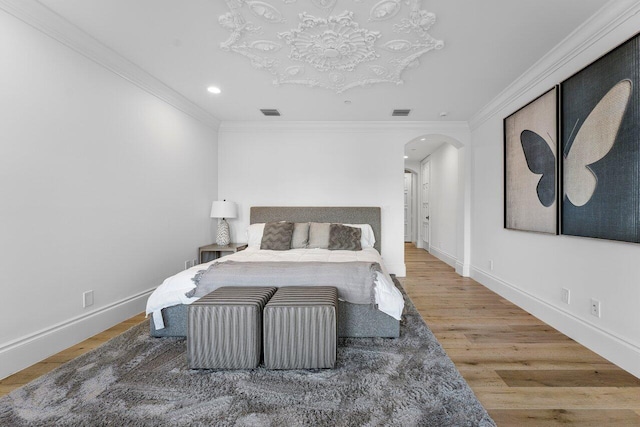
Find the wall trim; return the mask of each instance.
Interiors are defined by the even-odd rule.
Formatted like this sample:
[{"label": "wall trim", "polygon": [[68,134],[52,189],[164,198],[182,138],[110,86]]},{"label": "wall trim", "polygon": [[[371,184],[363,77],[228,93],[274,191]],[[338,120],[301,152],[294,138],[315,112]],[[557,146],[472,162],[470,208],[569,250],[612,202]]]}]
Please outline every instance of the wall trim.
[{"label": "wall trim", "polygon": [[470,277],[470,268],[469,264],[465,264],[459,261],[456,261],[455,265],[455,269],[456,273],[463,277]]},{"label": "wall trim", "polygon": [[161,100],[210,127],[217,130],[221,122],[215,117],[132,62],[128,60],[90,35],[42,4],[34,0],[0,0],[0,8],[11,15],[75,51]]},{"label": "wall trim", "polygon": [[566,335],[615,364],[639,378],[640,378],[640,347],[606,329],[590,323],[543,300],[479,268],[471,266],[471,277],[478,282]]},{"label": "wall trim", "polygon": [[386,268],[387,266],[387,270],[390,274],[394,274],[397,277],[406,277],[406,266],[404,263],[400,264],[387,264],[385,263]]},{"label": "wall trim", "polygon": [[74,345],[121,322],[125,319],[132,317],[144,311],[147,299],[155,289],[155,287],[115,302],[87,313],[74,317],[33,333],[5,343],[0,346],[0,379],[4,378],[43,360],[48,357]]},{"label": "wall trim", "polygon": [[347,132],[369,132],[373,130],[394,132],[401,131],[417,131],[426,133],[459,132],[469,133],[469,128],[467,122],[455,121],[440,122],[436,121],[404,121],[400,122],[384,121],[282,121],[275,122],[257,121],[223,121],[220,125],[219,132],[245,132],[268,131],[279,131],[332,132],[336,131]]},{"label": "wall trim", "polygon": [[429,252],[437,258],[454,268],[456,268],[457,258],[453,255],[447,252],[432,245],[429,245]]},{"label": "wall trim", "polygon": [[[634,0],[611,0],[591,17],[576,29],[507,87],[497,96],[485,106],[478,111],[469,121],[470,130],[475,130],[527,92],[533,89],[539,84],[608,34],[640,12],[640,1]],[[561,79],[550,84],[549,89],[554,84],[559,83]],[[597,56],[588,61],[585,65],[597,58]],[[569,77],[572,72],[564,77]]]}]

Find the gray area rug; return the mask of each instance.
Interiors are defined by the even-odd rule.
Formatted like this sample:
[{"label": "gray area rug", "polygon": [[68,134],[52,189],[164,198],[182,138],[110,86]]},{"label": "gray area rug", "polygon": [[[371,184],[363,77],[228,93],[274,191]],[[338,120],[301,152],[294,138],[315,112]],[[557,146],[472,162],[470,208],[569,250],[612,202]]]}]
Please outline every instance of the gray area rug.
[{"label": "gray area rug", "polygon": [[337,367],[331,370],[270,371],[261,368],[248,371],[189,370],[186,364],[185,340],[181,338],[153,338],[149,336],[149,325],[144,322],[101,346],[0,399],[0,426],[296,426],[496,426],[456,369],[405,294],[406,310],[399,339],[351,338],[339,340]]}]

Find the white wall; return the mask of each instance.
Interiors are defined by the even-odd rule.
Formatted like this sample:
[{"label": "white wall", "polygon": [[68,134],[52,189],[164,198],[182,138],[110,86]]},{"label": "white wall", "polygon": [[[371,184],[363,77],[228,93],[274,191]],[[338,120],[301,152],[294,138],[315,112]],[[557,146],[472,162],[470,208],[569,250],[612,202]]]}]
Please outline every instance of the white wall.
[{"label": "white wall", "polygon": [[396,130],[388,128],[376,129],[374,125],[349,125],[313,123],[278,125],[273,126],[247,123],[222,123],[219,135],[219,197],[238,202],[239,218],[230,221],[233,240],[246,241],[244,231],[249,223],[249,210],[251,206],[275,206],[279,205],[306,206],[376,206],[382,208],[382,254],[390,272],[404,276],[403,231],[403,145],[408,139]]},{"label": "white wall", "polygon": [[[0,68],[2,133],[0,140],[0,302],[0,379],[143,310],[147,294],[167,276],[184,268],[184,261],[196,258],[197,247],[212,240],[212,220],[208,217],[211,201],[217,197],[217,132],[7,14],[0,12],[0,50],[4,54]],[[82,292],[94,290],[95,305],[82,308]]]},{"label": "white wall", "polygon": [[413,138],[428,134],[444,134],[463,142],[468,141],[468,129],[465,123],[384,123],[312,122],[276,123],[226,122],[221,125],[219,135],[219,197],[237,202],[239,206],[239,218],[230,221],[233,239],[242,242],[247,240],[244,231],[249,223],[249,207],[254,206],[294,205],[337,206],[378,206],[382,208],[382,255],[390,272],[404,277],[403,208],[404,145]]},{"label": "white wall", "polygon": [[430,193],[429,201],[430,205],[430,225],[431,229],[430,252],[440,259],[455,268],[458,257],[457,223],[458,219],[458,148],[446,143],[429,156],[431,170]]},{"label": "white wall", "polygon": [[[514,302],[561,331],[636,375],[640,375],[640,245],[576,237],[545,235],[503,229],[503,186],[502,119],[525,104],[636,33],[640,25],[640,14],[624,13],[618,16],[599,17],[581,29],[526,75],[492,104],[493,110],[480,112],[472,130],[473,163],[472,234],[472,277]],[[600,319],[589,314],[591,297],[601,301],[602,315]],[[571,290],[571,305],[561,303],[561,291],[563,287]],[[495,264],[492,272],[488,266],[491,259]],[[633,2],[624,2],[626,8]]]}]

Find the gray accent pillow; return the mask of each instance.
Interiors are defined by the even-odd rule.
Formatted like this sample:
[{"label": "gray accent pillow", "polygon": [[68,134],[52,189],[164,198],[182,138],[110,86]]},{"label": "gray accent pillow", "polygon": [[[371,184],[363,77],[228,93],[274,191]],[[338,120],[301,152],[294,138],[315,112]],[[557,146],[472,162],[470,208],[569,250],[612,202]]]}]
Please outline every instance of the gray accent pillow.
[{"label": "gray accent pillow", "polygon": [[329,244],[329,237],[330,223],[317,223],[311,222],[309,230],[309,239],[308,248],[314,248],[327,249]]},{"label": "gray accent pillow", "polygon": [[362,230],[359,228],[346,226],[341,224],[330,224],[329,240],[328,249],[331,250],[345,250],[358,251],[362,250],[361,243],[361,238]]},{"label": "gray accent pillow", "polygon": [[261,242],[260,249],[273,250],[287,250],[291,249],[291,244],[293,233],[294,223],[290,222],[271,222],[265,224],[263,235]]},{"label": "gray accent pillow", "polygon": [[307,248],[309,241],[309,233],[310,223],[294,223],[293,235],[292,237],[291,248],[294,249],[303,248]]}]

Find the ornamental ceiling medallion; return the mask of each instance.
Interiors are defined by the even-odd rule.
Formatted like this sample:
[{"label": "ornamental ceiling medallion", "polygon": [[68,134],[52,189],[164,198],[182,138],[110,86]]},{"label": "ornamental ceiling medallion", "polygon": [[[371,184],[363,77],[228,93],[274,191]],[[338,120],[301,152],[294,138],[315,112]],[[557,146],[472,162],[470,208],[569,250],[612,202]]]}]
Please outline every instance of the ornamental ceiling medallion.
[{"label": "ornamental ceiling medallion", "polygon": [[[444,42],[433,38],[427,33],[436,20],[435,15],[421,8],[422,0],[381,0],[371,6],[360,0],[304,0],[300,2],[296,0],[226,0],[229,11],[218,18],[219,24],[230,33],[229,38],[220,44],[222,49],[247,57],[253,67],[267,71],[274,76],[274,85],[295,84],[325,88],[341,93],[354,87],[367,86],[378,83],[403,84],[402,73],[409,67],[417,66],[422,55],[434,49],[444,48]],[[300,12],[303,4],[308,10]]]}]

